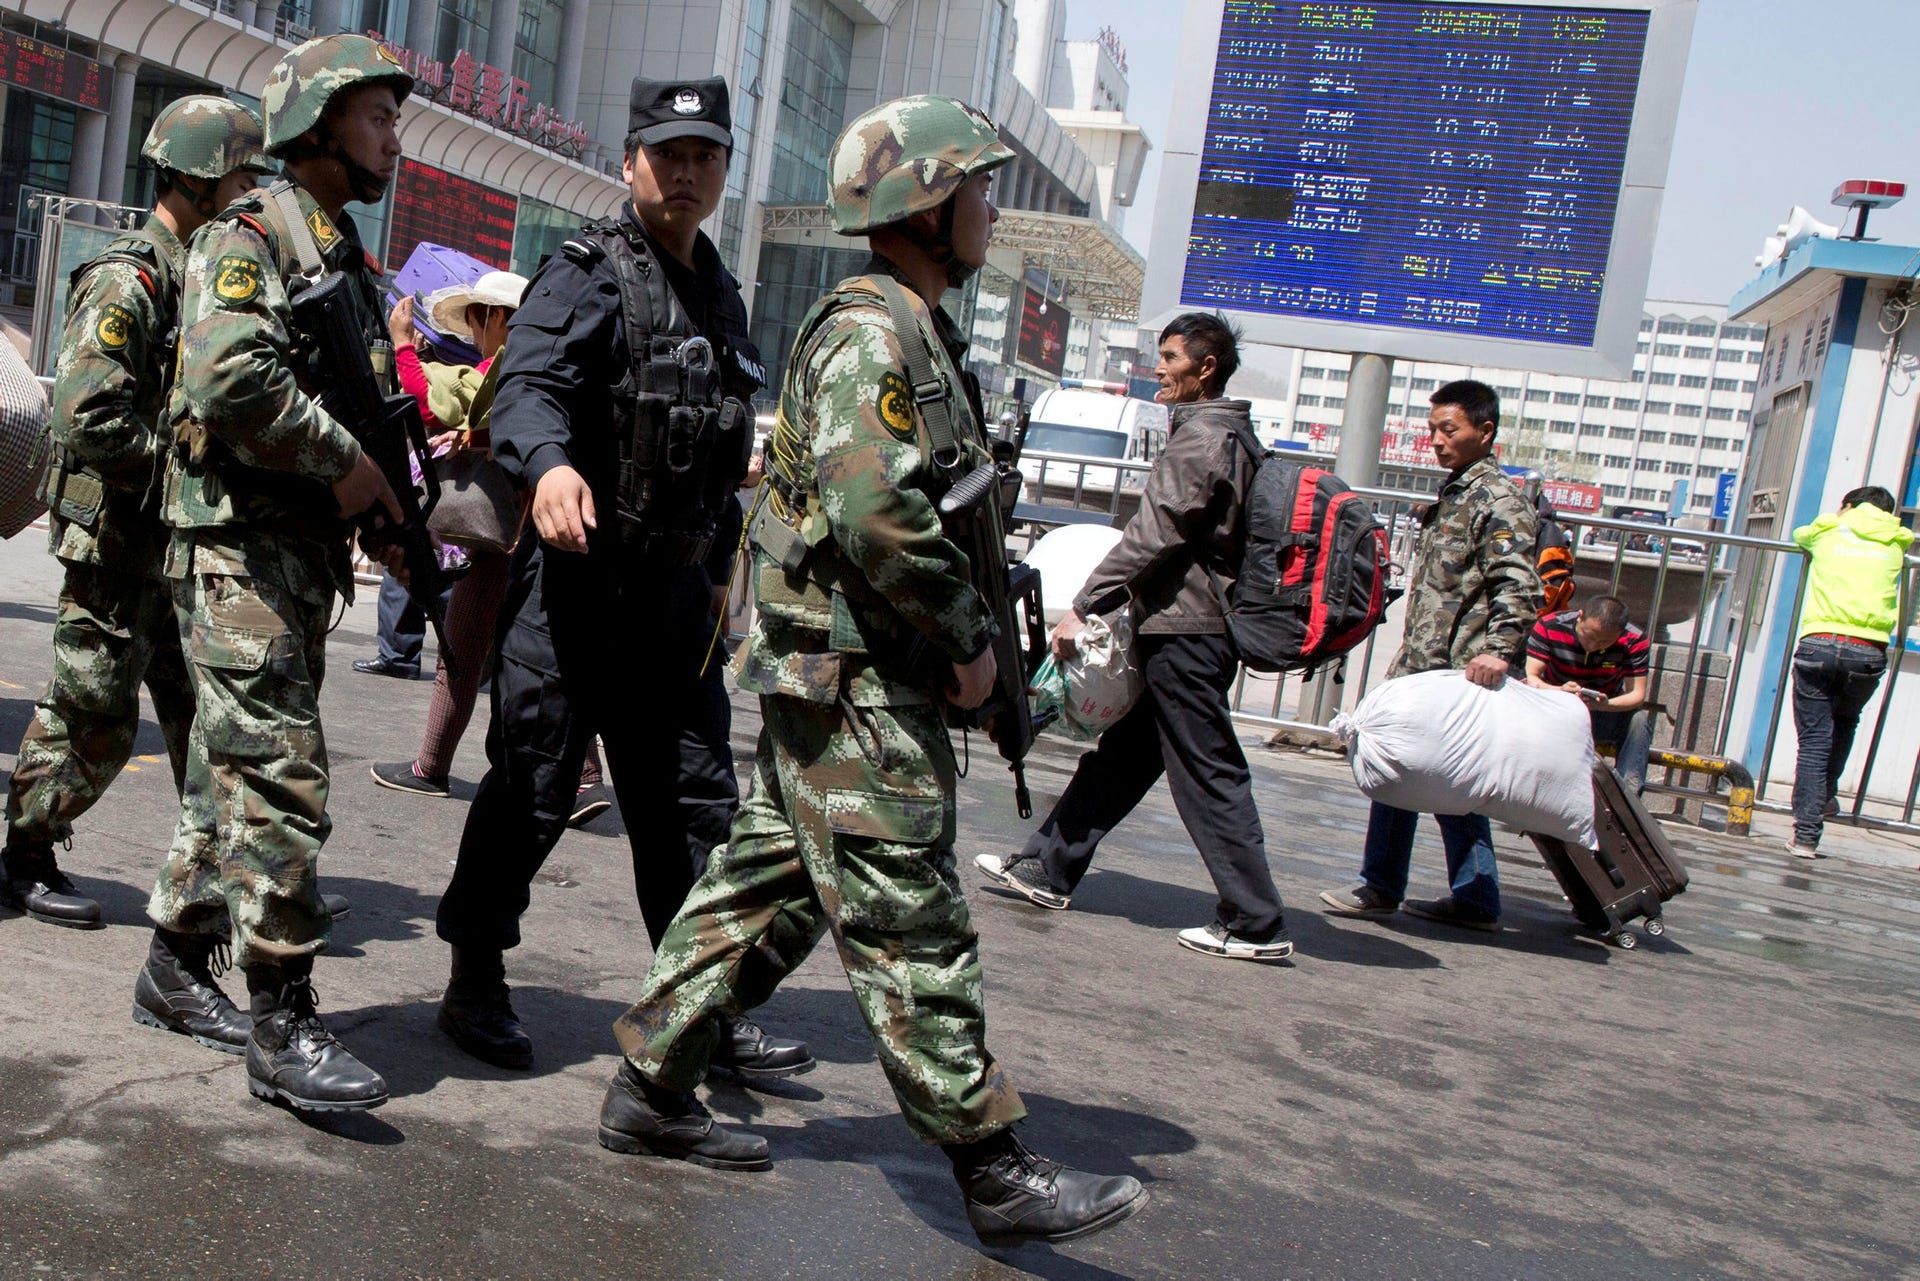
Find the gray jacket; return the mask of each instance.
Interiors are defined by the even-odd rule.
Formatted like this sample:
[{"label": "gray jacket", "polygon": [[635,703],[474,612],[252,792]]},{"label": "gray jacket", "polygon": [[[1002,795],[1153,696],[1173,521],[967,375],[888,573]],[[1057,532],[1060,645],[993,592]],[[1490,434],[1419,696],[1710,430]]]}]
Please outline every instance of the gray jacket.
[{"label": "gray jacket", "polygon": [[1209,570],[1218,577],[1220,591],[1229,590],[1236,577],[1243,546],[1242,507],[1260,458],[1249,450],[1235,425],[1251,433],[1250,404],[1243,400],[1221,399],[1174,405],[1167,447],[1149,473],[1139,510],[1125,527],[1120,543],[1099,563],[1073,604],[1080,614],[1110,614],[1131,599],[1135,630],[1141,634],[1225,634],[1225,623]]}]

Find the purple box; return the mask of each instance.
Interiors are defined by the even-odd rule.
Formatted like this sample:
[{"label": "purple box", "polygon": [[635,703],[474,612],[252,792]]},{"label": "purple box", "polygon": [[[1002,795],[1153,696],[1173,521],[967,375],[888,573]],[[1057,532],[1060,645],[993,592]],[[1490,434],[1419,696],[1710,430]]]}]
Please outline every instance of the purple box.
[{"label": "purple box", "polygon": [[410,293],[415,299],[413,320],[438,357],[447,363],[477,365],[481,359],[477,349],[467,340],[438,331],[432,324],[429,301],[434,294],[451,286],[472,286],[484,275],[496,269],[489,264],[453,248],[424,242],[415,247],[404,266],[388,281],[389,304]]}]

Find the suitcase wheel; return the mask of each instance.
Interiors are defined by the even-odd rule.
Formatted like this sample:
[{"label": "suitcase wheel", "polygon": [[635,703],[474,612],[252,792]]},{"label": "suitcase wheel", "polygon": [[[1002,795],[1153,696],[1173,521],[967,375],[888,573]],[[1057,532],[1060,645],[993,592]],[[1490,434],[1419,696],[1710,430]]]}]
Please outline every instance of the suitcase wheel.
[{"label": "suitcase wheel", "polygon": [[1652,937],[1661,937],[1665,931],[1664,924],[1660,917],[1652,917],[1647,919],[1644,925],[1645,932]]},{"label": "suitcase wheel", "polygon": [[1611,941],[1622,950],[1632,950],[1638,946],[1638,940],[1635,935],[1627,930],[1623,929],[1611,935]]}]

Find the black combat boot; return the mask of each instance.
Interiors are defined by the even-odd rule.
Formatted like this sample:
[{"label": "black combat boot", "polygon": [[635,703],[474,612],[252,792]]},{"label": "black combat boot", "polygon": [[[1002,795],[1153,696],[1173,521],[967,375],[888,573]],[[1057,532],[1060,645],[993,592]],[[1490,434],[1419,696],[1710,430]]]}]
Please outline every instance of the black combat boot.
[{"label": "black combat boot", "polygon": [[246,1049],[248,1088],[257,1098],[282,1100],[295,1109],[306,1111],[364,1110],[380,1106],[389,1098],[388,1086],[380,1076],[358,1061],[320,1022],[310,976],[311,958],[278,964],[250,965],[245,968],[254,1025]]},{"label": "black combat boot", "polygon": [[602,1147],[623,1154],[649,1153],[719,1169],[760,1170],[770,1168],[767,1143],[761,1136],[722,1128],[691,1093],[677,1093],[649,1083],[630,1062],[624,1059],[606,1094],[599,1122],[598,1137]]},{"label": "black combat boot", "polygon": [[438,1025],[462,1049],[484,1062],[508,1069],[528,1069],[532,1066],[533,1048],[510,1003],[510,989],[505,981],[503,954],[497,950],[466,949],[454,946],[451,978],[438,1015]]},{"label": "black combat boot", "polygon": [[805,1042],[772,1037],[749,1019],[715,1016],[718,1032],[718,1040],[710,1061],[710,1067],[733,1073],[749,1080],[782,1078],[812,1071],[817,1064]]},{"label": "black combat boot", "polygon": [[10,834],[6,847],[0,851],[0,896],[11,906],[39,920],[64,927],[80,929],[105,928],[99,903],[78,893],[76,885],[58,868],[52,843],[15,838]]},{"label": "black combat boot", "polygon": [[215,982],[215,969],[224,970],[227,962],[215,959],[227,945],[215,936],[178,933],[156,928],[150,947],[149,959],[136,980],[132,1016],[137,1023],[186,1035],[203,1045],[236,1055],[245,1053],[252,1024],[250,1017],[236,1007]]},{"label": "black combat boot", "polygon": [[352,909],[350,901],[346,896],[337,894],[323,893],[320,896],[332,919],[337,921],[350,915]]},{"label": "black combat boot", "polygon": [[975,1143],[944,1145],[965,1198],[968,1220],[983,1244],[1015,1245],[1031,1241],[1064,1242],[1097,1233],[1133,1215],[1147,1202],[1147,1193],[1132,1176],[1101,1176],[1071,1169],[1032,1153],[1010,1128]]}]

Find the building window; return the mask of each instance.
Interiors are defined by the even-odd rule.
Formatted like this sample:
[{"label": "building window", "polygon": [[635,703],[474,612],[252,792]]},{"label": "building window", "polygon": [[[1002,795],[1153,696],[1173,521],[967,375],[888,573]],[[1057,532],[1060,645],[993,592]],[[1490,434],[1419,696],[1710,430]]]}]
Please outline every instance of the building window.
[{"label": "building window", "polygon": [[1668,443],[1673,446],[1679,448],[1691,449],[1695,447],[1698,441],[1698,437],[1692,434],[1672,433],[1668,438]]},{"label": "building window", "polygon": [[1678,385],[1685,388],[1704,389],[1709,385],[1706,376],[1692,375],[1681,375],[1678,380]]},{"label": "building window", "polygon": [[1635,436],[1635,430],[1630,426],[1612,426],[1607,431],[1607,438],[1618,440],[1632,440]]},{"label": "building window", "polygon": [[1650,350],[1651,344],[1644,341],[1636,343],[1636,355],[1645,356]]},{"label": "building window", "polygon": [[1713,407],[1709,408],[1706,415],[1708,419],[1727,421],[1732,420],[1736,412],[1730,408]]},{"label": "building window", "polygon": [[1645,431],[1640,434],[1641,443],[1647,445],[1662,445],[1667,443],[1667,433],[1660,431]]},{"label": "building window", "polygon": [[789,18],[787,55],[780,88],[780,102],[767,199],[770,204],[820,204],[826,199],[832,146],[843,125],[855,23],[825,0],[794,0]]},{"label": "building window", "polygon": [[1741,386],[1741,391],[1745,394],[1749,396],[1753,395],[1757,389],[1757,384],[1753,381],[1744,381]]},{"label": "building window", "polygon": [[1342,368],[1329,368],[1326,372],[1326,378],[1330,381],[1344,383],[1349,380],[1350,370]]},{"label": "building window", "polygon": [[1416,392],[1436,390],[1439,384],[1437,380],[1432,378],[1420,378],[1412,380],[1411,389]]},{"label": "building window", "polygon": [[579,228],[582,218],[578,213],[522,194],[519,198],[515,221],[511,268],[518,274],[531,276],[544,259],[557,251],[560,245]]},{"label": "building window", "polygon": [[1605,409],[1609,406],[1609,397],[1601,395],[1594,395],[1590,394],[1584,397],[1584,406],[1588,408]]},{"label": "building window", "polygon": [[1690,475],[1693,469],[1692,464],[1685,461],[1668,460],[1665,465],[1664,472],[1669,475],[1684,476]]},{"label": "building window", "polygon": [[1638,397],[1615,397],[1612,401],[1612,408],[1617,411],[1635,411],[1639,408],[1640,402]]},{"label": "building window", "polygon": [[1732,378],[1714,378],[1711,382],[1711,389],[1717,391],[1734,391],[1738,389],[1740,380]]},{"label": "building window", "polygon": [[1732,441],[1728,438],[1708,436],[1703,439],[1703,449],[1710,451],[1729,451],[1732,447]]},{"label": "building window", "polygon": [[1684,358],[1696,360],[1707,360],[1711,358],[1712,353],[1710,348],[1701,346],[1687,345],[1684,350]]},{"label": "building window", "polygon": [[1639,332],[1644,333],[1651,332],[1654,328],[1654,322],[1652,318],[1643,316],[1639,326]]},{"label": "building window", "polygon": [[1323,403],[1325,408],[1344,408],[1344,396],[1326,396]]},{"label": "building window", "polygon": [[1308,365],[1303,367],[1302,372],[1302,378],[1319,378],[1324,377],[1327,370],[1323,367]]},{"label": "building window", "polygon": [[1671,402],[1648,400],[1646,404],[1646,410],[1649,415],[1665,416],[1670,414],[1672,410]]},{"label": "building window", "polygon": [[529,84],[529,100],[534,103],[552,103],[556,97],[557,69],[560,56],[560,36],[565,4],[560,0],[520,0],[519,18],[516,36],[513,72]]},{"label": "building window", "polygon": [[1521,389],[1516,386],[1503,386],[1495,389],[1498,397],[1504,401],[1517,401],[1521,395]]},{"label": "building window", "polygon": [[1603,484],[1602,489],[1603,495],[1607,497],[1617,499],[1625,497],[1627,492],[1626,487],[1612,484]]},{"label": "building window", "polygon": [[1623,470],[1631,466],[1632,460],[1629,456],[1607,455],[1605,459],[1605,464],[1609,469],[1618,470]]},{"label": "building window", "polygon": [[1602,455],[1595,453],[1582,452],[1577,454],[1577,461],[1583,465],[1595,467],[1600,466],[1602,459]]},{"label": "building window", "polygon": [[1764,353],[1759,349],[1753,349],[1746,352],[1746,363],[1751,364],[1758,364],[1762,363]]},{"label": "building window", "polygon": [[459,51],[465,51],[478,60],[484,58],[489,44],[489,17],[492,6],[479,0],[439,0],[439,11],[435,31],[432,58],[451,65]]},{"label": "building window", "polygon": [[1710,338],[1714,336],[1716,331],[1716,326],[1710,322],[1692,322],[1686,327],[1685,334],[1689,337],[1703,337]]},{"label": "building window", "polygon": [[1304,394],[1297,397],[1297,404],[1302,407],[1320,407],[1322,400],[1321,396],[1317,394],[1308,395]]},{"label": "building window", "polygon": [[1702,464],[1697,467],[1695,474],[1697,479],[1716,479],[1723,469],[1717,466]]},{"label": "building window", "polygon": [[1551,422],[1551,429],[1556,432],[1569,433],[1573,433],[1576,429],[1576,425],[1573,421],[1556,419]]},{"label": "building window", "polygon": [[1690,417],[1697,418],[1703,416],[1703,407],[1697,404],[1682,403],[1676,405],[1673,412],[1676,417]]},{"label": "building window", "polygon": [[1660,460],[1651,458],[1640,458],[1634,461],[1634,471],[1639,472],[1659,472],[1661,465]]},{"label": "building window", "polygon": [[859,272],[868,258],[867,250],[764,242],[759,256],[751,334],[769,374],[767,397],[776,398],[784,373],[784,367],[800,324],[811,307],[839,281]]},{"label": "building window", "polygon": [[1657,491],[1651,488],[1635,487],[1630,492],[1630,496],[1633,500],[1643,502],[1650,502],[1658,499]]},{"label": "building window", "polygon": [[1676,384],[1676,375],[1672,373],[1652,373],[1646,381],[1651,385],[1671,386]]},{"label": "building window", "polygon": [[1520,424],[1523,429],[1534,430],[1540,430],[1545,428],[1547,420],[1537,417],[1526,417],[1521,419]]},{"label": "building window", "polygon": [[1676,344],[1656,344],[1655,351],[1655,356],[1677,357],[1681,355],[1681,347]]},{"label": "building window", "polygon": [[1676,319],[1662,319],[1657,326],[1657,332],[1662,335],[1678,335],[1684,333],[1685,329],[1684,323]]},{"label": "building window", "polygon": [[731,269],[738,268],[740,244],[745,233],[752,176],[751,164],[758,113],[765,91],[762,75],[771,0],[749,0],[740,72],[734,84],[732,132],[735,138],[723,203],[719,249],[722,260]]},{"label": "building window", "polygon": [[1555,392],[1552,396],[1552,403],[1559,405],[1579,405],[1581,401],[1580,393],[1570,392]]}]

